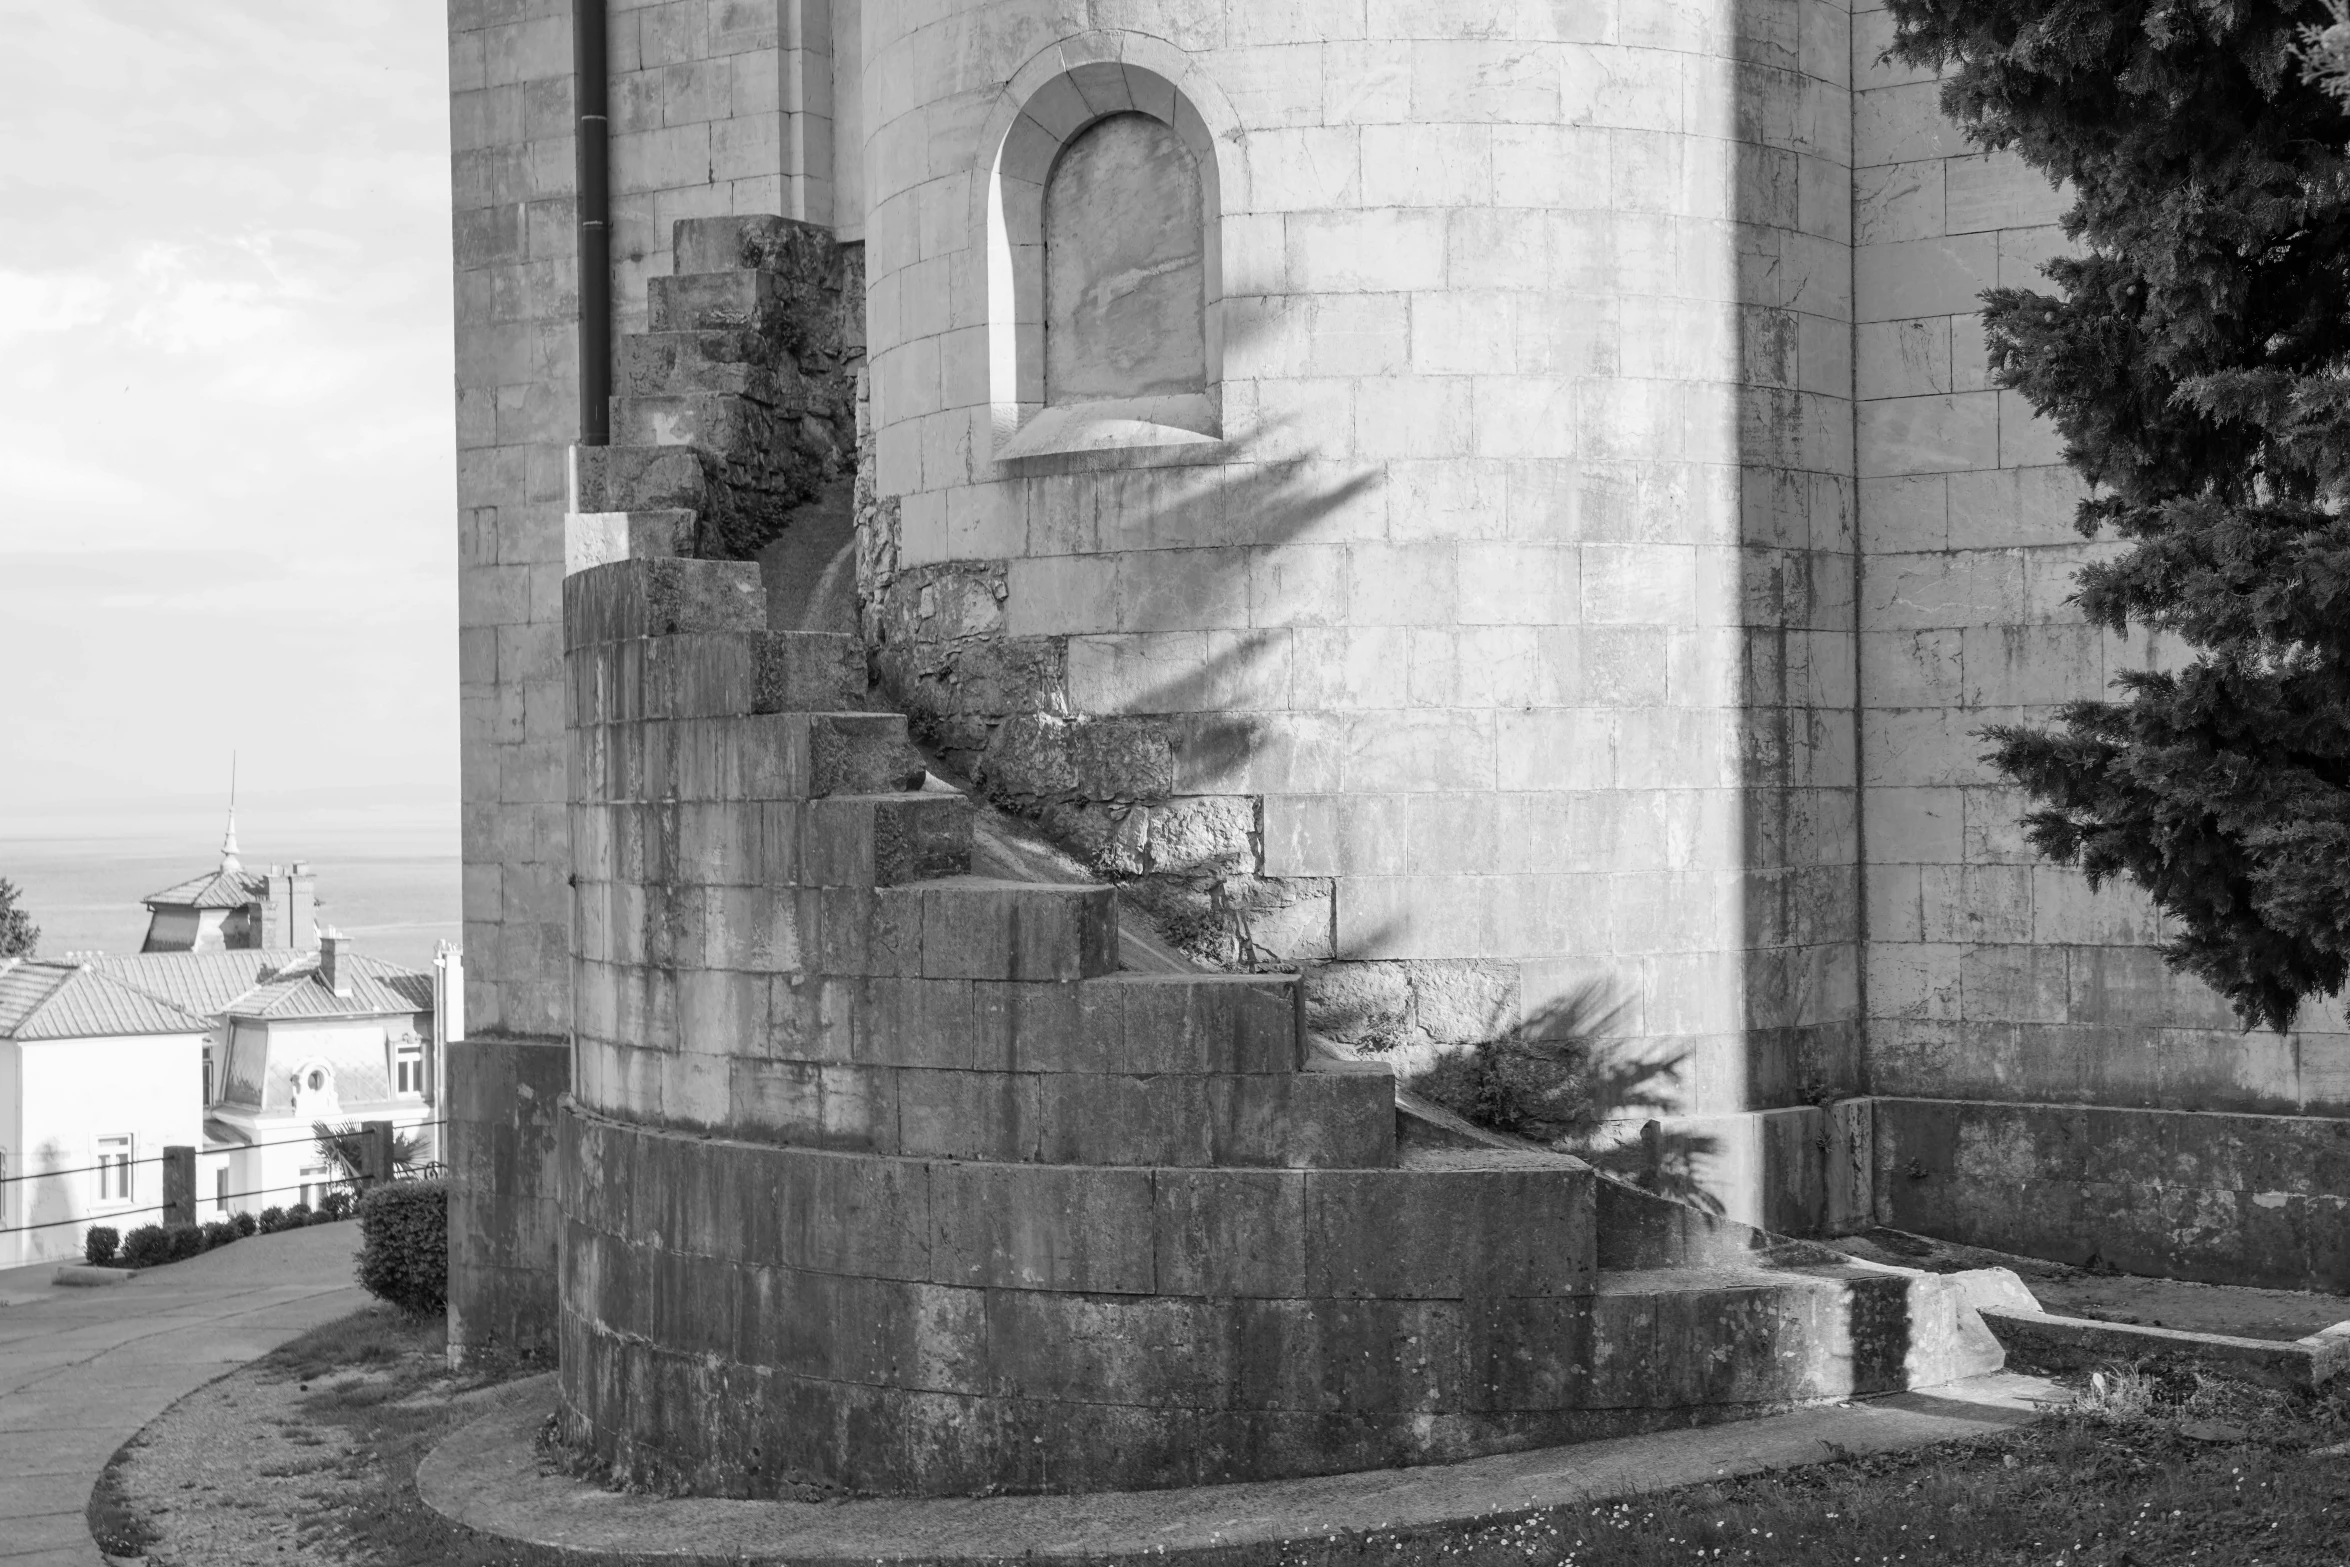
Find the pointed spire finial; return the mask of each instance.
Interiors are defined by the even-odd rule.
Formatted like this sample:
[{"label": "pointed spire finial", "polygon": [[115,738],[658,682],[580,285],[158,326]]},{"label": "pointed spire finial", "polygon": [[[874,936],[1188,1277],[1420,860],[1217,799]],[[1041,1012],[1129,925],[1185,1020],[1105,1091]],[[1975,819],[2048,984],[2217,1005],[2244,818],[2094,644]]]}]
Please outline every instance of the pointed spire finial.
[{"label": "pointed spire finial", "polygon": [[232,751],[232,775],[227,818],[227,824],[222,845],[221,870],[225,873],[241,872],[242,868],[236,836],[235,817],[236,773],[236,755]]}]

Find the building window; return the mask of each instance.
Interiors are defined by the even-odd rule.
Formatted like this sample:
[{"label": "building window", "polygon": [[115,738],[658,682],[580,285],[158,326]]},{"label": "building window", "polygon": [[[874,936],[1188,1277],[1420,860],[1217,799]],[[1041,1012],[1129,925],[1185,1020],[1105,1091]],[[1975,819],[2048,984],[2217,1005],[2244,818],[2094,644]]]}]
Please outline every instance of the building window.
[{"label": "building window", "polygon": [[420,1097],[424,1091],[423,1051],[421,1043],[410,1035],[398,1041],[395,1048],[394,1083],[397,1094],[402,1097]]},{"label": "building window", "polygon": [[224,1215],[228,1213],[230,1200],[229,1181],[229,1171],[225,1165],[216,1170],[215,1191],[215,1210]]},{"label": "building window", "polygon": [[300,1202],[314,1210],[330,1188],[328,1167],[323,1164],[304,1166],[300,1172]]},{"label": "building window", "polygon": [[202,1052],[202,1103],[210,1107],[215,1101],[215,1063],[211,1048],[207,1045]]},{"label": "building window", "polygon": [[97,1202],[102,1203],[129,1202],[133,1196],[133,1168],[134,1140],[131,1135],[105,1135],[97,1139]]}]

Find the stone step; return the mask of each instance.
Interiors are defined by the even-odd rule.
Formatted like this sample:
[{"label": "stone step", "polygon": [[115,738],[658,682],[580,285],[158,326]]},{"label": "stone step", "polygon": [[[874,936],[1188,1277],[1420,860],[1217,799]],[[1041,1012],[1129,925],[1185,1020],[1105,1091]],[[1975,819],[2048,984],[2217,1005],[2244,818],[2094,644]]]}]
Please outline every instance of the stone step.
[{"label": "stone step", "polygon": [[1780,1405],[1930,1387],[2000,1370],[2005,1356],[1972,1301],[1976,1286],[1963,1276],[1827,1265],[1784,1269],[1732,1266],[1600,1271],[1593,1301],[1584,1408]]},{"label": "stone step", "polygon": [[637,397],[698,394],[729,394],[742,396],[791,416],[806,412],[811,398],[807,381],[796,365],[779,356],[772,341],[749,329],[632,333],[621,338],[616,378],[622,395]]},{"label": "stone step", "polygon": [[1117,1074],[1015,1073],[747,1058],[732,1064],[731,1134],[808,1147],[846,1147],[898,1156],[1014,1163],[1185,1169],[1232,1168],[1378,1168],[1393,1165],[1392,1111],[1378,1084],[1357,1076],[1314,1074]]},{"label": "stone step", "polygon": [[1013,883],[969,875],[874,888],[841,887],[817,889],[815,931],[801,930],[810,970],[835,977],[914,977],[963,980],[1068,982],[1114,973],[1118,967],[1115,889],[1091,884]]},{"label": "stone step", "polygon": [[570,513],[565,516],[565,575],[624,560],[688,557],[696,555],[697,512],[675,508],[646,511]]},{"label": "stone step", "polygon": [[608,562],[565,577],[563,587],[566,648],[578,649],[627,640],[716,632],[764,633],[765,599],[757,563],[654,557]]},{"label": "stone step", "polygon": [[[733,1086],[760,1075],[755,1057],[716,1063],[716,1074],[671,1054],[582,1053],[578,1114],[565,1132],[580,1139],[566,1202],[574,1218],[594,1225],[653,1201],[678,1221],[659,1241],[679,1255],[723,1259],[755,1246],[761,1265],[984,1288],[1205,1299],[1321,1300],[1338,1313],[1394,1302],[1454,1302],[1433,1312],[1461,1334],[1463,1309],[1546,1303],[1524,1326],[1546,1333],[1592,1295],[1587,1168],[1573,1161],[1422,1173],[1391,1168],[1150,1169],[887,1156],[844,1157],[866,1114],[844,1089],[828,1119],[840,1131],[840,1153],[771,1141],[697,1136],[732,1114]],[[1380,1360],[1420,1358],[1394,1355],[1381,1338]],[[599,1119],[608,1106],[632,1121]]]},{"label": "stone step", "polygon": [[919,789],[927,769],[908,738],[905,717],[895,713],[844,712],[812,715],[809,792],[812,798],[838,794],[882,794]]},{"label": "stone step", "polygon": [[714,453],[731,454],[768,449],[779,441],[789,444],[790,434],[778,432],[779,410],[733,393],[692,393],[616,397],[610,400],[612,438],[616,444],[633,447],[699,447]]},{"label": "stone step", "polygon": [[708,487],[701,457],[690,449],[678,447],[617,445],[597,447],[573,447],[569,511],[576,513],[638,512],[671,509],[706,510]]},{"label": "stone step", "polygon": [[[1301,981],[1294,975],[1265,975],[1122,973],[1088,982],[1083,1000],[1087,1021],[1086,1046],[1099,1052],[1099,1066],[1082,1054],[1060,1069],[1141,1072],[1291,1073],[1304,1066]],[[1362,1063],[1392,1094],[1392,1074],[1383,1062]],[[1037,1043],[1012,1040],[1013,1047],[1034,1050]]]},{"label": "stone step", "polygon": [[785,290],[773,274],[755,269],[684,274],[649,280],[649,328],[654,332],[741,330],[764,333],[774,330],[783,311]]},{"label": "stone step", "polygon": [[971,870],[973,807],[967,798],[948,792],[901,792],[881,794],[837,794],[810,801],[804,810],[797,882],[808,887],[881,887],[966,874]]},{"label": "stone step", "polygon": [[839,248],[830,229],[766,213],[678,219],[672,226],[672,246],[677,273],[759,269],[788,271],[811,264],[831,265]]},{"label": "stone step", "polygon": [[756,713],[857,711],[868,706],[869,679],[863,647],[857,636],[841,633],[773,631],[766,634],[757,645],[758,673],[752,711]]},{"label": "stone step", "polygon": [[[809,742],[807,714],[746,715],[739,710],[642,723],[643,712],[622,711],[630,702],[610,698],[604,710],[581,705],[592,691],[575,694],[572,754],[576,804],[654,813],[692,806],[771,814],[781,807],[796,825],[796,807],[807,798]],[[599,649],[599,653],[640,655],[660,643],[648,641]],[[743,650],[741,691],[749,690],[748,636],[726,639]],[[615,660],[604,667],[628,679],[628,666]],[[799,832],[792,826],[787,845],[796,853]],[[633,695],[633,708],[644,708],[642,695]],[[645,879],[659,880],[667,872],[655,872]],[[575,672],[582,655],[573,653]]]},{"label": "stone step", "polygon": [[[984,982],[906,974],[867,978],[851,998],[826,1001],[852,1025],[848,1040],[820,1039],[813,1016],[804,1032],[816,1051],[808,1058],[991,1072],[1150,1075],[1296,1075],[1299,1070],[1296,1020],[1297,976],[1194,974],[1178,976],[1121,972],[1069,982]],[[1391,1093],[1393,1079],[1384,1061],[1349,1062],[1340,1074],[1374,1079]]]}]

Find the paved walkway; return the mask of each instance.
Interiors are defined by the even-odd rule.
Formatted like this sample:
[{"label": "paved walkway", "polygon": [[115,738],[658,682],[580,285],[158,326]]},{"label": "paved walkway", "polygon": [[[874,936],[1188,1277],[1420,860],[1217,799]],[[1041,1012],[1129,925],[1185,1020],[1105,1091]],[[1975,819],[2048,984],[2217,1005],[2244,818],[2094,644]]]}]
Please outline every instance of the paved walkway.
[{"label": "paved walkway", "polygon": [[84,1522],[92,1485],[119,1446],[184,1394],[311,1328],[357,1309],[366,1299],[351,1279],[359,1226],[346,1222],[238,1241],[229,1247],[110,1286],[79,1289],[41,1286],[54,1267],[0,1274],[0,1561],[13,1567],[98,1567],[102,1561]]},{"label": "paved walkway", "polygon": [[1422,1468],[1151,1492],[802,1503],[676,1498],[608,1491],[543,1469],[535,1440],[554,1397],[551,1377],[517,1382],[496,1396],[493,1411],[445,1439],[418,1469],[418,1489],[429,1507],[478,1533],[560,1549],[586,1567],[598,1559],[662,1557],[698,1564],[911,1564],[941,1560],[1032,1567],[1052,1559],[1175,1567],[1189,1561],[1224,1567],[1268,1567],[1283,1561],[1392,1562],[1397,1546],[1380,1531],[1415,1531],[1688,1485],[1733,1476],[1994,1433],[2029,1421],[2066,1396],[2042,1379],[2001,1372],[1940,1388],[1696,1429],[1613,1439]]}]

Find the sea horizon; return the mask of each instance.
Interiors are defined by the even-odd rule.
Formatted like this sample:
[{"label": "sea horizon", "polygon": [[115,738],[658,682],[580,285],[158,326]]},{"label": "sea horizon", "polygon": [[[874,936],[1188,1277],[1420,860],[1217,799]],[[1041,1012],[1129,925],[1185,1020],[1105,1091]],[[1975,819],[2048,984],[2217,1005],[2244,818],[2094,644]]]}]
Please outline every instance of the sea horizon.
[{"label": "sea horizon", "polygon": [[[317,877],[320,927],[340,929],[363,954],[426,970],[439,943],[461,937],[461,852],[456,792],[388,786],[351,787],[258,793],[238,804],[238,859],[249,870],[302,860]],[[50,961],[88,953],[119,955],[140,951],[149,919],[142,898],[219,867],[226,812],[224,801],[175,795],[0,805],[0,876],[19,887],[19,905],[42,930],[36,956]]]}]

